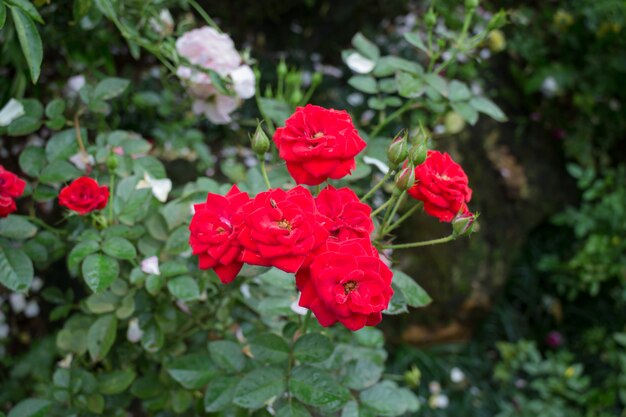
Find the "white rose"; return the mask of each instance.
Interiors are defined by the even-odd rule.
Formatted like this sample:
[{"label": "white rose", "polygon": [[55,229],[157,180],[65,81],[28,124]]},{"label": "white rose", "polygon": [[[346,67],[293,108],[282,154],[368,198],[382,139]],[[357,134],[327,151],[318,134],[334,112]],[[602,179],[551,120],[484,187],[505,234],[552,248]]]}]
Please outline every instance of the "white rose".
[{"label": "white rose", "polygon": [[227,124],[232,120],[230,114],[237,108],[238,102],[237,98],[221,95],[216,95],[205,101],[199,100],[194,101],[193,108],[194,113],[199,114],[204,114],[213,124]]},{"label": "white rose", "polygon": [[250,98],[254,96],[256,87],[255,82],[255,77],[254,73],[248,65],[242,65],[236,69],[231,72],[230,75],[233,81],[233,87],[236,93],[240,98],[245,99]]}]

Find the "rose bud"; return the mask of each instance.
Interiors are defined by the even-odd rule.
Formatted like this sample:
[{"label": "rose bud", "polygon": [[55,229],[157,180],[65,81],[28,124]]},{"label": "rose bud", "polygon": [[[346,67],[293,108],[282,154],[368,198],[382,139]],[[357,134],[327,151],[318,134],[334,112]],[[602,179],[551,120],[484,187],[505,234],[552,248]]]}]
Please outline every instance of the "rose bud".
[{"label": "rose bud", "polygon": [[426,160],[428,153],[428,149],[425,143],[420,143],[420,144],[412,146],[409,151],[409,159],[411,163],[416,166],[422,164]]},{"label": "rose bud", "polygon": [[251,139],[251,145],[252,149],[257,155],[261,156],[265,154],[269,150],[270,144],[269,139],[264,131],[261,126],[261,124],[259,124],[254,134]]},{"label": "rose bud", "polygon": [[453,234],[457,237],[464,236],[468,236],[474,232],[475,222],[477,216],[470,212],[465,206],[464,212],[459,214],[452,220]]},{"label": "rose bud", "polygon": [[413,185],[415,181],[415,171],[414,166],[410,164],[401,169],[398,173],[395,178],[395,184],[398,189],[404,191],[410,189]]},{"label": "rose bud", "polygon": [[407,158],[408,152],[407,134],[404,132],[396,137],[388,147],[387,154],[390,165],[394,167],[400,165]]},{"label": "rose bud", "polygon": [[478,7],[479,1],[480,0],[465,0],[465,7],[469,9],[475,9]]},{"label": "rose bud", "polygon": [[435,26],[437,20],[437,16],[431,8],[425,15],[424,17],[424,21],[425,25],[429,28],[431,28]]}]

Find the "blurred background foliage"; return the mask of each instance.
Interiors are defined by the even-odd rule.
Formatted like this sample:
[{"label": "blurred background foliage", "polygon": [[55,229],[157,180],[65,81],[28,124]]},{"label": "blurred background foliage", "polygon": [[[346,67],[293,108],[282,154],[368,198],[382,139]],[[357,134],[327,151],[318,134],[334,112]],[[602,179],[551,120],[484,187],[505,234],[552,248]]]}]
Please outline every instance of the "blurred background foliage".
[{"label": "blurred background foliage", "polygon": [[[469,242],[455,242],[447,247],[404,254],[399,263],[417,277],[436,302],[410,316],[384,322],[391,356],[389,371],[405,373],[405,378],[427,402],[419,416],[525,416],[602,417],[625,415],[626,393],[626,103],[626,2],[619,0],[576,0],[528,1],[494,0],[480,2],[479,11],[485,25],[500,8],[506,10],[507,24],[481,44],[477,60],[458,60],[445,69],[446,75],[464,80],[476,91],[489,91],[509,118],[503,125],[483,119],[471,126],[455,110],[433,122],[436,145],[460,157],[474,187],[474,208],[481,212],[481,231]],[[45,59],[37,86],[32,86],[28,62],[23,58],[11,26],[0,32],[0,102],[25,96],[47,102],[63,93],[69,78],[82,73],[88,81],[114,75],[131,79],[135,88],[121,101],[111,102],[107,118],[94,113],[87,116],[93,124],[113,124],[169,146],[168,174],[177,183],[193,180],[197,173],[188,169],[187,155],[200,159],[199,169],[231,180],[245,175],[231,130],[194,121],[176,78],[153,69],[160,62],[125,38],[95,7],[84,13],[78,1],[36,1],[45,25],[39,25]],[[338,0],[256,1],[235,0],[227,2],[199,2],[239,45],[249,47],[266,77],[283,58],[293,73],[293,82],[310,85],[314,72],[325,74],[311,101],[338,108],[353,107],[362,126],[370,124],[373,116],[366,95],[347,84],[351,74],[341,58],[355,33],[362,32],[384,50],[413,60],[421,56],[403,39],[434,3],[440,30],[459,29],[463,24],[458,1]],[[0,395],[0,405],[11,397],[11,390],[20,391],[20,378],[51,367],[51,339],[30,343],[50,330],[46,321],[12,316],[12,325],[22,328],[22,339],[11,345],[5,344],[0,366],[0,380],[11,382]],[[183,1],[151,1],[151,7],[176,9],[177,32],[193,26],[190,3]],[[148,25],[141,13],[144,1],[126,1],[128,21]],[[0,162],[8,168],[18,168],[10,139],[3,139]],[[243,128],[255,125],[253,103],[244,105],[239,123]],[[439,224],[420,222],[405,228],[405,239],[417,229],[439,231]],[[407,126],[425,117],[418,110],[403,115]],[[277,78],[267,77],[260,84],[274,86]],[[38,381],[49,381],[50,375],[40,374]]]}]

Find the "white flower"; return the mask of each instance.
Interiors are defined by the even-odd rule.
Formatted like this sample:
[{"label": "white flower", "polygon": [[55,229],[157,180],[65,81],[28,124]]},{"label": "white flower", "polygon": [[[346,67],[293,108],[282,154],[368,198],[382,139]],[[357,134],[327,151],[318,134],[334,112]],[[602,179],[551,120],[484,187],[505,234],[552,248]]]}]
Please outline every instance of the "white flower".
[{"label": "white flower", "polygon": [[195,114],[204,114],[213,124],[227,124],[232,120],[230,114],[237,108],[238,100],[232,97],[221,95],[217,95],[205,101],[199,100],[194,101],[192,109]]},{"label": "white flower", "polygon": [[172,181],[166,178],[164,179],[156,179],[152,177],[146,172],[144,175],[144,179],[140,180],[137,184],[136,189],[141,189],[150,188],[154,197],[158,199],[161,203],[167,201],[168,195],[172,188]]},{"label": "white flower", "polygon": [[57,363],[59,367],[66,369],[69,369],[73,360],[73,355],[72,353],[68,353],[63,359]]},{"label": "white flower", "polygon": [[250,286],[246,283],[245,283],[240,286],[240,290],[242,294],[245,299],[248,299],[252,297],[250,289]]},{"label": "white flower", "polygon": [[79,152],[71,156],[69,159],[77,168],[84,171],[87,167],[95,164],[95,160],[93,156],[83,152],[79,151]]},{"label": "white flower", "polygon": [[132,318],[129,322],[128,328],[127,331],[127,340],[128,340],[132,343],[136,343],[140,341],[143,335],[143,331],[142,330],[139,326],[139,322],[137,318]]},{"label": "white flower", "polygon": [[239,97],[243,99],[247,99],[253,97],[255,93],[256,86],[255,81],[255,77],[254,73],[251,68],[247,65],[242,65],[230,73],[230,77],[232,78],[233,82],[233,88],[236,93]]},{"label": "white flower", "polygon": [[67,82],[65,89],[65,94],[69,97],[75,97],[78,93],[81,88],[85,85],[86,81],[84,75],[75,75],[77,76],[70,77]]},{"label": "white flower", "polygon": [[558,92],[559,88],[559,86],[555,78],[551,76],[547,76],[543,81],[541,86],[541,90],[544,95],[548,97],[552,97],[553,96]]},{"label": "white flower", "polygon": [[438,395],[433,395],[429,400],[429,404],[431,408],[435,408],[444,409],[448,407],[449,403],[449,399],[446,395],[442,394]]},{"label": "white flower", "polygon": [[20,293],[11,293],[9,297],[10,304],[12,308],[12,309],[15,313],[19,313],[23,311],[26,307],[26,300],[24,295]]},{"label": "white flower", "polygon": [[160,275],[159,262],[158,258],[157,256],[153,256],[143,260],[141,263],[141,269],[143,273],[155,275]]},{"label": "white flower", "polygon": [[43,281],[42,279],[38,277],[34,277],[33,282],[32,280],[31,287],[32,291],[36,292],[40,290],[43,286]]},{"label": "white flower", "polygon": [[455,367],[451,369],[450,373],[450,377],[451,381],[455,383],[459,383],[465,380],[465,375],[462,370],[456,367]]},{"label": "white flower", "polygon": [[363,159],[364,163],[376,166],[382,173],[386,174],[389,170],[389,168],[385,163],[378,159],[367,156],[364,156]]},{"label": "white flower", "polygon": [[441,386],[439,382],[435,381],[431,381],[429,384],[429,391],[433,394],[435,395],[440,393],[441,391]]},{"label": "white flower", "polygon": [[25,113],[24,107],[21,102],[15,99],[11,98],[0,111],[0,126],[7,126],[14,120],[24,115]]},{"label": "white flower", "polygon": [[39,315],[40,309],[38,304],[35,300],[31,300],[33,301],[28,302],[24,310],[24,315],[29,318],[37,317]]},{"label": "white flower", "polygon": [[371,72],[374,68],[376,64],[375,61],[369,59],[357,52],[354,52],[346,58],[346,63],[349,68],[353,71],[360,74],[365,74]]}]

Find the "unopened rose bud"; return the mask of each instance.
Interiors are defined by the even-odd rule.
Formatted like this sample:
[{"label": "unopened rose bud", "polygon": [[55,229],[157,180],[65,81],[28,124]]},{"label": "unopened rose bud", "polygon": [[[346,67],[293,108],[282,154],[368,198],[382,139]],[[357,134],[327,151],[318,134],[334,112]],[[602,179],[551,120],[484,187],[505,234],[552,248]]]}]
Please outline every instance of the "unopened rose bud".
[{"label": "unopened rose bud", "polygon": [[475,9],[478,7],[479,1],[480,0],[465,0],[465,7],[469,9]]},{"label": "unopened rose bud", "polygon": [[431,28],[435,26],[437,21],[437,16],[431,8],[425,15],[424,17],[424,21],[425,25],[429,28]]},{"label": "unopened rose bud", "polygon": [[269,139],[259,123],[254,134],[251,139],[251,146],[253,150],[256,154],[261,156],[265,154],[268,150],[270,146]]},{"label": "unopened rose bud", "polygon": [[404,162],[408,155],[408,147],[407,136],[405,132],[394,139],[388,148],[387,153],[388,159],[392,167],[397,166]]},{"label": "unopened rose bud", "polygon": [[107,159],[106,163],[109,170],[110,171],[111,171],[115,170],[118,166],[119,165],[119,161],[117,155],[113,154],[110,154]]},{"label": "unopened rose bud", "polygon": [[397,189],[402,190],[407,190],[412,187],[415,181],[415,170],[413,165],[409,164],[403,168],[399,171],[395,178],[395,184]]},{"label": "unopened rose bud", "polygon": [[425,143],[422,143],[417,145],[412,146],[409,151],[409,159],[411,163],[415,166],[422,164],[426,160],[428,153],[428,149]]},{"label": "unopened rose bud", "polygon": [[414,364],[411,369],[404,374],[404,379],[407,385],[412,388],[415,388],[419,386],[421,379],[421,371]]},{"label": "unopened rose bud", "polygon": [[476,223],[476,215],[468,211],[456,216],[452,221],[453,234],[457,237],[465,236],[469,236],[474,230]]},{"label": "unopened rose bud", "polygon": [[283,77],[287,74],[288,70],[287,66],[284,61],[285,60],[281,60],[277,67],[277,73],[279,77]]}]

